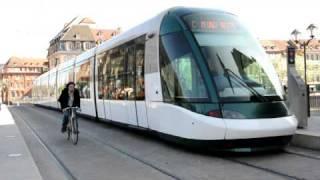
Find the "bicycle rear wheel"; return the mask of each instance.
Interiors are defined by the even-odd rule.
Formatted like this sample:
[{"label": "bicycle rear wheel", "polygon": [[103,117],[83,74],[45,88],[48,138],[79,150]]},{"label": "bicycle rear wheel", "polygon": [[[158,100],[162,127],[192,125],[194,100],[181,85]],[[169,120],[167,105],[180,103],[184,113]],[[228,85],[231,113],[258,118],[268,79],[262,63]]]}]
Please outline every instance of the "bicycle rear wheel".
[{"label": "bicycle rear wheel", "polygon": [[78,131],[79,133],[78,128],[78,123],[76,118],[72,118],[72,129],[71,136],[73,144],[76,145],[78,141]]}]

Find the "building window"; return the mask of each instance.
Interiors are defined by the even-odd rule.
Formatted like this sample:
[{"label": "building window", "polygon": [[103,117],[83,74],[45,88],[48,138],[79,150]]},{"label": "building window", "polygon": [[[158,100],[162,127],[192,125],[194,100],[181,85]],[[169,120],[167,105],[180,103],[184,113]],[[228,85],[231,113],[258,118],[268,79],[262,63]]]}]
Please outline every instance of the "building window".
[{"label": "building window", "polygon": [[81,42],[76,42],[75,47],[77,50],[81,49]]},{"label": "building window", "polygon": [[75,48],[75,42],[69,42],[69,50],[74,50]]},{"label": "building window", "polygon": [[60,42],[59,45],[59,50],[61,51],[65,51],[65,43],[64,42]]},{"label": "building window", "polygon": [[92,48],[95,46],[90,42],[85,42],[84,45],[85,50],[87,50]]},{"label": "building window", "polygon": [[59,63],[60,65],[60,59],[57,58],[55,59],[56,63],[55,61],[55,65],[56,67]]}]

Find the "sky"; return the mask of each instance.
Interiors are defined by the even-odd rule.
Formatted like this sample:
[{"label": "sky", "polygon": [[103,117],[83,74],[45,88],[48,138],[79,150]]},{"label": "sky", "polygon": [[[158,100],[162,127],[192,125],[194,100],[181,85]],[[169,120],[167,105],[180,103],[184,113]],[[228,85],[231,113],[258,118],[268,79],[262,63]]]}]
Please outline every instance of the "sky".
[{"label": "sky", "polygon": [[[4,63],[12,56],[46,58],[49,41],[62,29],[64,24],[76,16],[91,17],[97,24],[98,28],[110,29],[120,27],[125,31],[143,22],[156,15],[165,9],[176,6],[199,7],[224,10],[232,13],[238,16],[254,34],[259,39],[289,39],[292,31],[296,28],[300,30],[305,37],[310,33],[306,31],[306,27],[312,23],[320,27],[320,1],[316,0],[291,1],[271,0],[266,1],[256,0],[156,0],[130,0],[71,0],[11,0],[7,1],[0,1],[0,19],[1,23],[0,34],[0,63]],[[320,28],[315,35],[320,38]]]}]

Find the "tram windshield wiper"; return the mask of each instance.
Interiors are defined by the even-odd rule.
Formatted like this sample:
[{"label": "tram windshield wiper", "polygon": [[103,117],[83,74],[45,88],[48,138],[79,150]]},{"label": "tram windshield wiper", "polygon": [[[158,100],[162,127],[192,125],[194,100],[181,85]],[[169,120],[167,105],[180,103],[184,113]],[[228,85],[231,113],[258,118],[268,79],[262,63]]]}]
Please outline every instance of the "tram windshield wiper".
[{"label": "tram windshield wiper", "polygon": [[231,74],[234,78],[235,79],[245,87],[254,95],[259,98],[262,102],[266,102],[269,101],[266,97],[262,95],[252,87],[246,84],[246,82],[240,77],[231,70],[227,68],[226,67],[226,71],[229,73],[227,74],[231,73]]},{"label": "tram windshield wiper", "polygon": [[216,55],[224,71],[224,73],[227,77],[233,92],[234,94],[234,90],[230,78],[231,77],[248,90],[256,97],[262,102],[266,102],[270,101],[266,97],[262,95],[257,91],[246,83],[244,80],[231,70],[225,67],[219,55],[217,53]]}]

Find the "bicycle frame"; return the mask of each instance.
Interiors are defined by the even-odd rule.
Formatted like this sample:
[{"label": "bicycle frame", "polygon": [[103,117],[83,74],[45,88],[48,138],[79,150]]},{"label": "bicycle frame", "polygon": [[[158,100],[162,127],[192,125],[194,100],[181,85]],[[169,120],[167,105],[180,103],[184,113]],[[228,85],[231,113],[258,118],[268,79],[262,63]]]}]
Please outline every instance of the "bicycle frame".
[{"label": "bicycle frame", "polygon": [[78,141],[78,132],[79,134],[78,128],[78,124],[76,116],[76,111],[79,110],[80,112],[80,108],[76,107],[69,107],[64,109],[69,112],[68,118],[69,120],[67,127],[67,139],[70,140],[70,134],[74,145],[76,145]]}]

